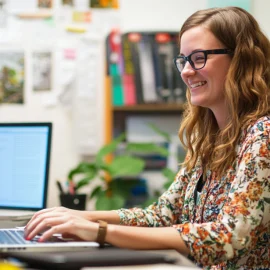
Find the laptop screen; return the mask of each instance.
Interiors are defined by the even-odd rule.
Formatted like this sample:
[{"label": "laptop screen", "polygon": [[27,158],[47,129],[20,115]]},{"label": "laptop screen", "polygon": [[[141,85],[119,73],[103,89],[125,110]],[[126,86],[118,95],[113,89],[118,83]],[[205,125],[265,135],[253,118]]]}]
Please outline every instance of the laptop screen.
[{"label": "laptop screen", "polygon": [[51,142],[52,124],[50,123],[0,123],[0,208],[11,209],[16,209],[39,210],[46,207],[46,202],[48,182],[49,166]]}]

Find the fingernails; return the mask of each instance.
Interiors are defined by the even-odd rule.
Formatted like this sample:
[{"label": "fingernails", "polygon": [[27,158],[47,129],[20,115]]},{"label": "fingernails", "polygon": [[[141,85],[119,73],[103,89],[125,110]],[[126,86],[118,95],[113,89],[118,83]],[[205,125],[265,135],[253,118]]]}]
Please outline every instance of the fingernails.
[{"label": "fingernails", "polygon": [[40,238],[36,241],[39,242],[43,242],[42,238]]}]

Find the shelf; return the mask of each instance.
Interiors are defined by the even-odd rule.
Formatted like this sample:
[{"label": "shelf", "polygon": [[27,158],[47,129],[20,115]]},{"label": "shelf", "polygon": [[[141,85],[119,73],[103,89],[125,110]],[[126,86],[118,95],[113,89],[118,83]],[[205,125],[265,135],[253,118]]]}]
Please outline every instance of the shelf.
[{"label": "shelf", "polygon": [[144,113],[151,112],[173,112],[175,113],[179,111],[180,112],[182,112],[184,108],[184,105],[182,104],[174,104],[170,103],[172,104],[141,104],[130,106],[115,106],[111,109],[113,109],[113,112],[118,112],[129,113],[136,112],[136,113],[140,112]]},{"label": "shelf", "polygon": [[161,103],[157,104],[139,104],[131,106],[113,106],[112,109],[112,115],[113,137],[115,137],[119,135],[126,130],[126,121],[127,117],[132,116],[142,116],[144,115],[160,117],[160,115],[179,115],[180,118],[182,114],[184,109],[184,104],[168,103],[159,104]]}]

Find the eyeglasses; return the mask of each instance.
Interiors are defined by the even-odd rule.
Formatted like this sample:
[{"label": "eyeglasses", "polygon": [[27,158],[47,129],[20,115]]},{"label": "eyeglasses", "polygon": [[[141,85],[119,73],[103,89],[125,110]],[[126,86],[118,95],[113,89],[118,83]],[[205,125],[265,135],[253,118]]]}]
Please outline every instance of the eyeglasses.
[{"label": "eyeglasses", "polygon": [[232,51],[228,49],[215,49],[211,50],[201,50],[194,52],[187,56],[180,56],[180,55],[174,58],[174,63],[179,72],[181,73],[185,66],[187,62],[188,61],[193,69],[195,70],[199,70],[203,68],[205,66],[207,59],[207,55],[210,54],[232,54]]}]

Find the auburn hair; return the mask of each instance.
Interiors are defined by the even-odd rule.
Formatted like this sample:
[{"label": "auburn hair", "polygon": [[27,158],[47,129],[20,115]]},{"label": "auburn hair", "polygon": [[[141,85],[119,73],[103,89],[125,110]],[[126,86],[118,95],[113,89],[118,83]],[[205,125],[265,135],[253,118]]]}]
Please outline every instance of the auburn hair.
[{"label": "auburn hair", "polygon": [[257,119],[270,113],[270,43],[267,37],[263,33],[254,17],[242,8],[236,7],[227,7],[225,8],[214,8],[198,11],[189,17],[185,22],[180,30],[179,39],[180,41],[184,32],[194,27],[199,26],[205,27],[212,32],[217,39],[222,42],[225,47],[233,52],[231,63],[226,78],[224,88],[224,96],[229,115],[228,123],[224,129],[219,129],[214,115],[210,109],[192,105],[190,95],[190,91],[188,88],[186,94],[187,100],[186,107],[181,124],[179,132],[179,137],[187,152],[186,160],[181,164],[189,171],[200,161],[204,168],[213,170],[218,176],[222,176],[225,172],[234,162],[236,155],[235,149],[242,129],[247,128],[247,126]]}]

